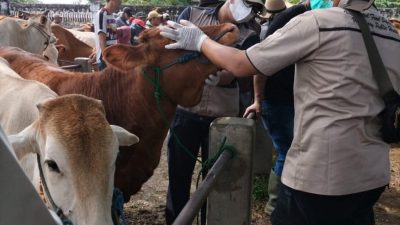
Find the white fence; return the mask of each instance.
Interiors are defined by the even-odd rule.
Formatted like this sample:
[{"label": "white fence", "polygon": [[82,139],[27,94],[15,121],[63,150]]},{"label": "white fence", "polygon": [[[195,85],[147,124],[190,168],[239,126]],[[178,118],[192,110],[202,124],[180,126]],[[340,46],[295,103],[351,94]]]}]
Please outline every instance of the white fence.
[{"label": "white fence", "polygon": [[[98,4],[88,5],[70,5],[62,4],[64,5],[56,4],[20,4],[12,3],[10,7],[10,12],[11,16],[17,16],[19,11],[23,11],[31,13],[35,13],[44,12],[45,10],[49,10],[49,18],[52,19],[54,18],[54,14],[60,14],[63,18],[62,25],[67,28],[75,28],[79,26],[84,23],[92,23],[94,13],[95,13],[102,7]],[[181,6],[179,7],[171,6],[166,7],[161,7],[162,10],[170,15],[170,19],[175,21],[181,12],[185,7]],[[153,8],[150,6],[132,6],[122,5],[121,8],[126,7],[130,7],[135,15],[138,12],[142,12],[147,15],[147,13]]]}]

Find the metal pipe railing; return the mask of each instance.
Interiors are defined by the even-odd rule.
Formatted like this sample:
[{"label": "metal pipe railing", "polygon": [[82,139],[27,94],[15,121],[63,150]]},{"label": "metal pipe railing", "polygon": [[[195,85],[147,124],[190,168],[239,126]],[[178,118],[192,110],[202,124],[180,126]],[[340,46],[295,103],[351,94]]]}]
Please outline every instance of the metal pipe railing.
[{"label": "metal pipe railing", "polygon": [[226,165],[232,157],[232,152],[230,151],[224,150],[218,158],[215,163],[209,171],[206,177],[202,182],[199,187],[196,191],[192,196],[174,222],[173,225],[191,225],[194,219],[199,211],[206,200],[216,181]]}]

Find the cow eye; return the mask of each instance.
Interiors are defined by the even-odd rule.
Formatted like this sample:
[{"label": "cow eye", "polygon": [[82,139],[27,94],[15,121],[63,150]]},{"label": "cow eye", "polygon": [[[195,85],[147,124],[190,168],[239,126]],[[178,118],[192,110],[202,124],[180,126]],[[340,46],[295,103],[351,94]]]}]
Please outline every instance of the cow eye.
[{"label": "cow eye", "polygon": [[56,162],[52,160],[45,160],[45,165],[46,163],[50,171],[58,173],[60,173],[59,167],[58,166]]}]

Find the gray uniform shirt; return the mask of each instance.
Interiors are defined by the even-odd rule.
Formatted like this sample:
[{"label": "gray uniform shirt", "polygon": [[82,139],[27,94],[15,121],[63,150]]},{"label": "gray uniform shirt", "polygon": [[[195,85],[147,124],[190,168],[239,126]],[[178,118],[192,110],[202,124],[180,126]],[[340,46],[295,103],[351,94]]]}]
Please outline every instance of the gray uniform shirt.
[{"label": "gray uniform shirt", "polygon": [[[264,75],[271,75],[290,64],[296,63],[296,69],[294,85],[295,115],[294,138],[286,158],[282,178],[284,184],[297,190],[324,195],[343,195],[365,191],[386,185],[390,178],[388,145],[382,141],[379,130],[381,126],[377,116],[383,110],[384,105],[373,77],[366,49],[358,26],[348,12],[341,8],[334,8],[311,11],[294,18],[284,27],[259,44],[247,50],[246,54],[253,65]],[[400,82],[400,37],[390,23],[374,9],[368,9],[366,17],[383,61],[396,91],[399,92]]]}]

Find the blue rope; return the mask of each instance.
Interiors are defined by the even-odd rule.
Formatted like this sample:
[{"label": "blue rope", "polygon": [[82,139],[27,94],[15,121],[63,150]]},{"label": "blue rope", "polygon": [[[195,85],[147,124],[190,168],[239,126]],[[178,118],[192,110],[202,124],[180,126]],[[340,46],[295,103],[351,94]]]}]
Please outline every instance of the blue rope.
[{"label": "blue rope", "polygon": [[114,188],[113,192],[112,203],[112,211],[116,212],[116,213],[118,217],[119,223],[123,225],[127,225],[127,223],[124,214],[124,199],[123,194],[118,188]]}]

